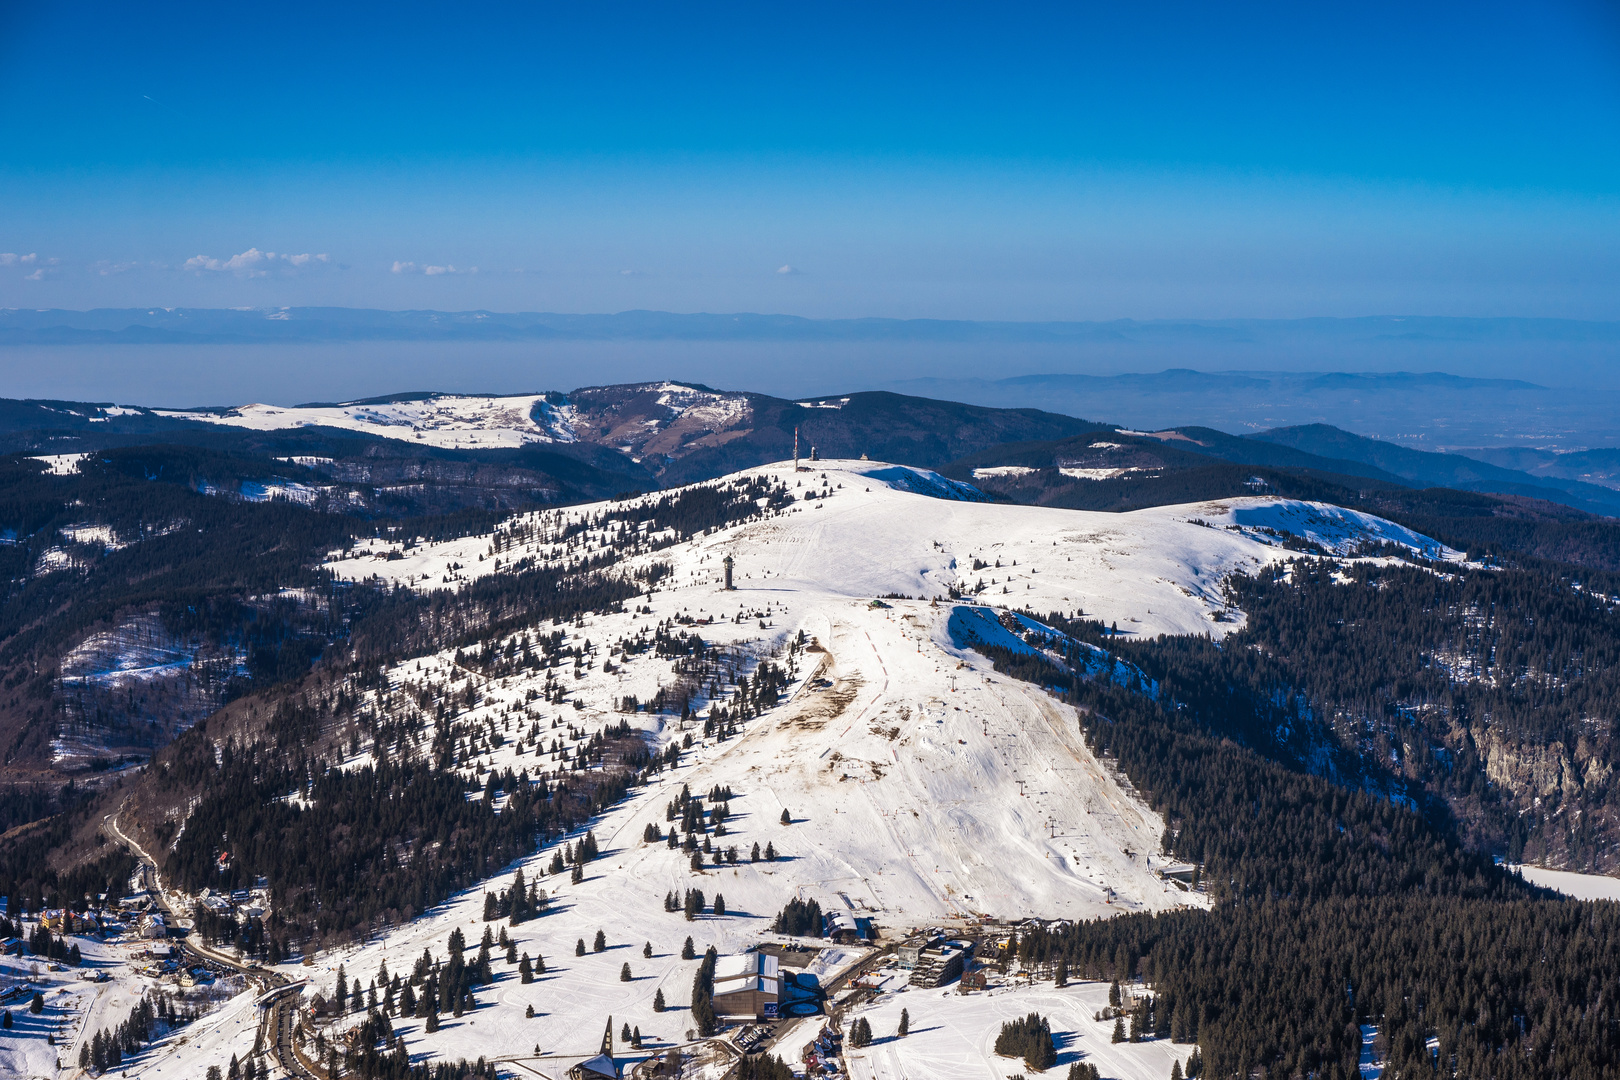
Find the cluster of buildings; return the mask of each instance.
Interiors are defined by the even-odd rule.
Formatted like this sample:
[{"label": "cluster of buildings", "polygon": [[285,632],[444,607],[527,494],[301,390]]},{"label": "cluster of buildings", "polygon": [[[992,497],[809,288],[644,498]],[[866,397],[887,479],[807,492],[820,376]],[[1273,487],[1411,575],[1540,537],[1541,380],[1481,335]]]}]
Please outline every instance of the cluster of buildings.
[{"label": "cluster of buildings", "polygon": [[121,932],[125,927],[116,914],[101,908],[79,913],[66,909],[48,909],[41,913],[40,922],[45,928],[58,935],[104,934]]},{"label": "cluster of buildings", "polygon": [[259,883],[254,890],[237,890],[227,893],[204,889],[196,899],[195,909],[206,910],[218,917],[233,917],[243,924],[254,918],[262,918],[268,910],[267,883],[261,877]]},{"label": "cluster of buildings", "polygon": [[815,1076],[837,1071],[837,1063],[841,1050],[841,1035],[829,1024],[824,1024],[814,1039],[802,1047],[800,1058],[808,1076]]},{"label": "cluster of buildings", "polygon": [[178,946],[153,944],[146,947],[136,959],[133,967],[137,973],[150,978],[171,978],[181,989],[212,984],[217,980],[215,972],[204,966],[187,965],[183,951]]}]

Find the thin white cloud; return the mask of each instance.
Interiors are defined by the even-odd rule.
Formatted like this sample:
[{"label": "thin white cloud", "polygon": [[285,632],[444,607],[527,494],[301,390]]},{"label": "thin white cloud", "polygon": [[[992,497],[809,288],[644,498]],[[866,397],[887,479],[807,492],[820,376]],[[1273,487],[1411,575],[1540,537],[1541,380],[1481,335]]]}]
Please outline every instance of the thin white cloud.
[{"label": "thin white cloud", "polygon": [[186,260],[183,268],[194,272],[231,273],[246,277],[260,277],[268,275],[272,270],[295,271],[331,262],[328,254],[303,253],[299,254],[261,251],[255,247],[227,259],[220,259],[205,255],[198,255]]},{"label": "thin white cloud", "polygon": [[37,281],[41,281],[45,279],[45,268],[42,267],[37,269],[32,273],[25,276],[25,280]]},{"label": "thin white cloud", "polygon": [[418,274],[430,277],[448,275],[474,275],[479,273],[479,267],[458,268],[453,265],[420,265],[411,261],[395,261],[392,265],[391,272],[395,274]]},{"label": "thin white cloud", "polygon": [[799,275],[803,272],[789,264],[785,264],[774,271],[779,275],[789,276],[790,275]]},{"label": "thin white cloud", "polygon": [[[143,269],[143,264],[135,261],[129,261],[117,263],[106,260],[101,260],[94,263],[89,267],[100,276],[112,276],[137,271]],[[152,264],[155,269],[159,264]]]},{"label": "thin white cloud", "polygon": [[7,252],[8,253],[0,253],[0,266],[32,265],[38,261],[37,253],[20,254]]}]

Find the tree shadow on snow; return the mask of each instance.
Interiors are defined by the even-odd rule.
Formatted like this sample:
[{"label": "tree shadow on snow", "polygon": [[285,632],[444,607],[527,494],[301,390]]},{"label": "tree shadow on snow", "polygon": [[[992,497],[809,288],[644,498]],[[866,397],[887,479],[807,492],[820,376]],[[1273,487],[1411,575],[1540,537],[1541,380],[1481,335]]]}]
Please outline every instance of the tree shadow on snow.
[{"label": "tree shadow on snow", "polygon": [[908,1038],[925,1033],[944,1029],[942,1024],[928,1027],[914,1027],[909,1030],[908,1035],[903,1037],[895,1034],[879,1037],[874,1037],[870,1045],[877,1046],[900,1041],[904,1038]]},{"label": "tree shadow on snow", "polygon": [[1062,1066],[1083,1060],[1088,1056],[1077,1048],[1080,1038],[1076,1032],[1053,1032],[1053,1041],[1057,1051],[1056,1060],[1056,1066]]}]

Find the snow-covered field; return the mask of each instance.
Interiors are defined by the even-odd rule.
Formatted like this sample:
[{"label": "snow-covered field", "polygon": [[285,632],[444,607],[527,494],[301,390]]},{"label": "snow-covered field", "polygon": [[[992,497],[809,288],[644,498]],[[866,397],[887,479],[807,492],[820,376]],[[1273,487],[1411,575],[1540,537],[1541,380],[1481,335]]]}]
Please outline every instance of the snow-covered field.
[{"label": "snow-covered field", "polygon": [[71,453],[54,455],[36,455],[34,459],[43,462],[47,467],[47,472],[51,475],[65,476],[76,474],[81,461],[88,457],[89,453]]},{"label": "snow-covered field", "polygon": [[253,404],[222,412],[159,411],[162,416],[261,430],[317,426],[351,430],[382,437],[409,440],[444,448],[483,448],[514,447],[534,442],[574,441],[567,408],[553,409],[540,394],[499,397],[436,395],[424,399],[382,403],[287,407]]},{"label": "snow-covered field", "polygon": [[[1166,1080],[1175,1061],[1185,1062],[1194,1047],[1157,1040],[1112,1044],[1113,1020],[1097,1021],[1093,1017],[1108,1006],[1108,984],[1081,982],[1059,989],[1048,983],[993,988],[988,991],[963,995],[954,988],[926,989],[905,986],[895,977],[876,1000],[846,1014],[846,1020],[864,1016],[872,1026],[873,1042],[867,1049],[845,1049],[851,1080],[996,1080],[1030,1072],[1021,1059],[998,1057],[993,1048],[1002,1023],[1037,1012],[1050,1022],[1059,1058],[1049,1076],[1063,1076],[1075,1060],[1096,1065],[1103,1076],[1116,1080]],[[909,1035],[899,1038],[896,1033],[902,1008],[909,1014]]]},{"label": "snow-covered field", "polygon": [[[119,1076],[169,1080],[189,1080],[206,1076],[208,1065],[218,1065],[223,1074],[232,1055],[243,1061],[254,1051],[261,1013],[255,1002],[257,993],[242,980],[235,980],[225,985],[225,991],[238,990],[213,1011],[191,1024],[182,1027],[156,1042],[119,1070]],[[261,1060],[269,1064],[273,1059],[267,1056]]]},{"label": "snow-covered field", "polygon": [[1528,865],[1511,865],[1509,869],[1516,871],[1527,881],[1579,900],[1620,900],[1620,878],[1603,875],[1563,871]]},{"label": "snow-covered field", "polygon": [[[1267,497],[1248,497],[1146,509],[1124,514],[980,503],[947,496],[970,489],[922,470],[862,461],[828,461],[795,478],[791,464],[781,463],[739,473],[827,487],[833,498],[799,504],[796,515],[730,528],[642,559],[673,564],[677,589],[713,590],[724,555],[735,557],[739,602],[774,600],[800,607],[797,597],[867,598],[895,593],[943,599],[953,584],[968,592],[983,582],[982,603],[1041,612],[1082,610],[1131,634],[1208,633],[1218,638],[1242,625],[1241,617],[1216,622],[1214,614],[1225,609],[1219,583],[1228,575],[1296,557],[1279,542],[1284,534],[1295,535],[1348,555],[1359,545],[1386,541],[1451,560],[1461,555],[1389,521],[1333,506]],[[342,579],[379,578],[428,590],[497,571],[488,536],[413,546],[377,541],[334,559],[330,568]],[[612,504],[596,504],[527,516],[536,521],[579,520]],[[516,553],[546,556],[543,544]],[[405,557],[384,562],[389,551]],[[989,565],[971,570],[975,558]]]},{"label": "snow-covered field", "polygon": [[577,408],[556,394],[493,396],[434,394],[412,400],[355,402],[284,407],[256,403],[219,411],[155,410],[161,416],[268,431],[314,426],[339,428],[381,437],[408,440],[439,447],[464,449],[514,447],[537,442],[575,442],[582,436],[614,446],[638,460],[645,456],[666,454],[722,443],[748,424],[752,407],[746,394],[711,391],[668,381],[615,388],[655,395],[654,402],[668,412],[655,418],[608,422],[605,428],[583,420]]},{"label": "snow-covered field", "polygon": [[1339,555],[1353,554],[1365,544],[1384,542],[1391,543],[1431,560],[1445,562],[1461,562],[1465,557],[1463,553],[1404,527],[1375,516],[1330,504],[1273,498],[1243,498],[1217,501],[1202,506],[1198,515],[1212,525],[1223,527],[1263,541],[1279,534],[1292,535],[1307,540]]}]

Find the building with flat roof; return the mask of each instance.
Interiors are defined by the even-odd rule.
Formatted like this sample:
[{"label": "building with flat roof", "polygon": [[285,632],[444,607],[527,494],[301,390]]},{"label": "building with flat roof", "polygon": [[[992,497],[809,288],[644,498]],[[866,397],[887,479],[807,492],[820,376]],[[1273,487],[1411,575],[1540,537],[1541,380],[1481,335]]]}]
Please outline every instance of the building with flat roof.
[{"label": "building with flat roof", "polygon": [[748,953],[718,958],[715,965],[713,1003],[716,1015],[775,1019],[779,1014],[782,984],[780,967],[776,956],[760,952]]},{"label": "building with flat roof", "polygon": [[[945,985],[962,974],[966,960],[973,955],[974,943],[967,941],[947,941],[917,949],[911,962],[911,974],[908,980],[909,985],[927,988],[933,988]],[[903,958],[902,967],[907,966]]]}]

